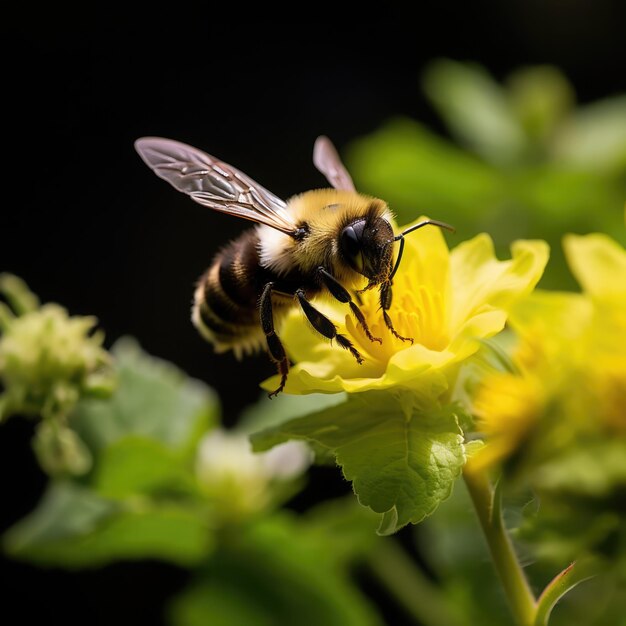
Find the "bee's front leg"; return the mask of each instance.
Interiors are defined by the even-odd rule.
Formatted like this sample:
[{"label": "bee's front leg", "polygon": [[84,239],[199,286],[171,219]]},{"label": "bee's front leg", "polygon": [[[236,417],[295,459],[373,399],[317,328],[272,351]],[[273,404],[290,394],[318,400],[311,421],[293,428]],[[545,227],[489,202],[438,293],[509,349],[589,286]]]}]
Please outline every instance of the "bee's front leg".
[{"label": "bee's front leg", "polygon": [[303,290],[299,289],[295,294],[305,315],[315,330],[328,339],[335,339],[340,346],[351,352],[359,364],[363,363],[363,358],[348,338],[338,333],[336,327],[331,320],[315,308],[307,299]]},{"label": "bee's front leg", "polygon": [[358,306],[354,303],[350,294],[323,266],[318,267],[318,275],[321,282],[328,290],[333,297],[342,303],[348,303],[352,312],[368,338],[371,342],[377,342],[382,344],[382,339],[373,336],[368,326],[365,318]]},{"label": "bee's front leg", "polygon": [[275,396],[283,390],[286,383],[289,370],[289,362],[281,341],[275,331],[274,326],[271,296],[272,293],[273,283],[269,281],[264,288],[260,300],[260,313],[261,325],[266,338],[270,358],[277,364],[278,372],[281,376],[279,388],[268,394],[270,399]]},{"label": "bee's front leg", "polygon": [[402,341],[410,341],[412,345],[415,341],[411,338],[404,337],[398,334],[394,328],[390,317],[387,311],[390,309],[392,301],[392,284],[390,280],[381,285],[380,292],[380,303],[385,323],[387,327],[394,336]]}]

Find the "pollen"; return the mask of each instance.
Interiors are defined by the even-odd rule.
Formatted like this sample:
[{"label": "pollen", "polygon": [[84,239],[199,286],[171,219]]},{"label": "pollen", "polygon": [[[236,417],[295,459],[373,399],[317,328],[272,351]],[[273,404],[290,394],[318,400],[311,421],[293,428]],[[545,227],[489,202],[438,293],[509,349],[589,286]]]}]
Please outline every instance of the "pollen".
[{"label": "pollen", "polygon": [[350,339],[357,345],[357,349],[385,365],[393,355],[414,345],[419,344],[432,351],[442,351],[449,345],[449,336],[447,325],[446,297],[443,291],[419,283],[415,277],[402,277],[394,286],[392,307],[388,312],[399,335],[412,339],[413,343],[395,338],[384,323],[377,290],[370,290],[362,295],[363,303],[360,307],[364,314],[369,327],[373,335],[382,338],[382,344],[372,342],[358,324],[347,317],[346,326]]},{"label": "pollen", "polygon": [[409,285],[402,290],[397,307],[398,326],[402,328],[401,334],[405,334],[412,337],[414,341],[433,351],[441,351],[448,345],[449,339],[446,326],[447,316],[446,299],[444,293],[439,290],[434,290],[424,285]]},{"label": "pollen", "polygon": [[429,280],[429,275],[422,266],[421,259],[415,258],[404,266],[394,279],[392,290],[392,304],[388,312],[395,329],[400,336],[413,340],[403,341],[394,336],[385,324],[381,308],[379,290],[372,289],[362,294],[361,310],[373,335],[382,338],[382,344],[370,342],[363,329],[355,322],[346,317],[346,330],[359,351],[384,365],[397,353],[418,344],[430,351],[440,352],[446,349],[450,343],[449,320],[449,287],[445,271],[438,281]]}]

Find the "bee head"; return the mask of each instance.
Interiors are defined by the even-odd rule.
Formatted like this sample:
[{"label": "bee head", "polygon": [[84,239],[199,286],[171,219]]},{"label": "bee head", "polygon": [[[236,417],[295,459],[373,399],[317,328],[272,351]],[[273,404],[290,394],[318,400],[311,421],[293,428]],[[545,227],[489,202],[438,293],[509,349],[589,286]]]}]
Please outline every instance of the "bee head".
[{"label": "bee head", "polygon": [[394,239],[394,232],[389,222],[381,217],[364,217],[353,221],[346,225],[341,232],[339,239],[339,245],[342,257],[351,268],[368,279],[369,283],[368,287],[381,283],[390,275],[393,255],[393,246],[388,244]]}]

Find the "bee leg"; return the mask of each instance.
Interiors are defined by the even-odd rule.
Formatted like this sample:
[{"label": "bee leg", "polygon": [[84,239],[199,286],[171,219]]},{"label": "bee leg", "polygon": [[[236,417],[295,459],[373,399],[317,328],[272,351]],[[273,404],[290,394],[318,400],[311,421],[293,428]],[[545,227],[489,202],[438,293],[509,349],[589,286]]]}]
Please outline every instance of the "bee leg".
[{"label": "bee leg", "polygon": [[380,292],[380,302],[383,315],[386,326],[395,337],[402,341],[410,341],[412,345],[415,341],[411,338],[404,337],[398,334],[394,328],[390,317],[387,312],[391,306],[392,298],[392,284],[390,280],[381,285]]},{"label": "bee leg", "polygon": [[317,271],[321,281],[335,299],[342,303],[348,303],[353,314],[370,341],[382,344],[382,339],[373,336],[368,326],[365,318],[362,312],[357,305],[353,301],[349,292],[324,268],[320,266]]},{"label": "bee leg", "polygon": [[277,364],[278,369],[281,379],[279,387],[268,395],[269,398],[274,397],[284,389],[289,371],[289,363],[282,343],[275,332],[274,325],[271,296],[273,283],[269,281],[264,288],[260,300],[260,313],[261,325],[266,338],[268,350],[271,360]]},{"label": "bee leg", "polygon": [[337,329],[330,319],[329,319],[314,307],[306,298],[304,291],[299,288],[295,294],[302,308],[305,315],[314,328],[316,330],[325,337],[329,339],[335,339],[340,346],[351,352],[359,364],[363,363],[363,358],[347,337],[337,333]]}]

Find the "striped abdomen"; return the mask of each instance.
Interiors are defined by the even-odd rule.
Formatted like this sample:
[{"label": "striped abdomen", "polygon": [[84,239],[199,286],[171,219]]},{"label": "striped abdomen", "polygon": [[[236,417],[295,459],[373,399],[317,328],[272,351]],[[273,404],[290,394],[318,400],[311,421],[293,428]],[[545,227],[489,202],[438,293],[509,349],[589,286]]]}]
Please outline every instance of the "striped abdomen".
[{"label": "striped abdomen", "polygon": [[[245,231],[239,238],[230,243],[216,255],[210,267],[200,279],[195,294],[192,318],[194,324],[205,338],[214,345],[216,352],[223,352],[232,349],[237,356],[254,351],[264,345],[264,335],[261,328],[258,307],[259,299],[265,285],[271,281],[278,282],[286,293],[292,294],[303,283],[295,277],[291,280],[277,279],[272,272],[260,266],[259,251],[259,242],[256,230]],[[294,304],[292,297],[274,297],[274,316],[278,317]]]}]

